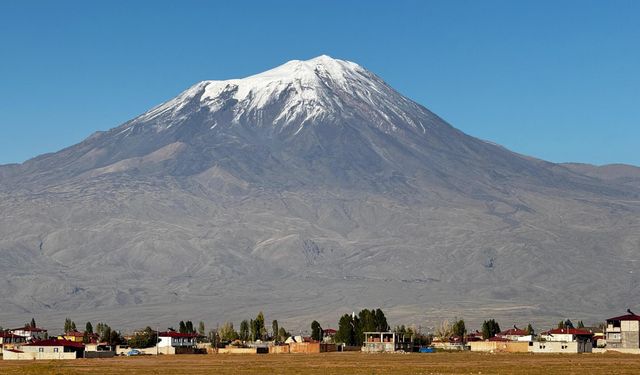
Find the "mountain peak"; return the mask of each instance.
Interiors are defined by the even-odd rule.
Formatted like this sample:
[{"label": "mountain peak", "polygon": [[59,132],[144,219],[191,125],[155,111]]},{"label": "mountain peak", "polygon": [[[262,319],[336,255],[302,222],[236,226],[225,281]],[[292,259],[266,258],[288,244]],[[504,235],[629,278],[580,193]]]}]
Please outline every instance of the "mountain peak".
[{"label": "mountain peak", "polygon": [[[340,123],[337,119],[350,120],[354,118],[366,119],[368,123],[385,132],[395,131],[403,123],[425,132],[424,126],[411,113],[422,112],[423,108],[399,94],[378,77],[356,63],[323,55],[307,60],[292,60],[264,72],[238,79],[201,81],[175,98],[149,111],[127,125],[131,127],[141,122],[147,123],[152,122],[155,129],[162,130],[183,122],[201,109],[208,110],[212,129],[223,122],[222,126],[243,123],[254,126],[272,126],[278,129],[290,126],[297,135],[307,124],[328,121],[335,124]],[[215,117],[225,117],[219,122]]]}]

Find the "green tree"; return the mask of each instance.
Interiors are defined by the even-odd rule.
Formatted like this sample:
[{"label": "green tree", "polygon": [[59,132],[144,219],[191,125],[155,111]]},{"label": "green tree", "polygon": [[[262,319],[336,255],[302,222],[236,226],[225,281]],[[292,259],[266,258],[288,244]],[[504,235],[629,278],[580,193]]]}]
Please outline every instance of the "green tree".
[{"label": "green tree", "polygon": [[85,332],[87,332],[89,334],[93,334],[93,327],[91,323],[92,322],[87,322],[85,326]]},{"label": "green tree", "polygon": [[221,341],[229,342],[238,339],[239,336],[237,332],[235,331],[234,326],[232,322],[227,322],[222,325],[218,331],[218,337],[219,335]]},{"label": "green tree", "polygon": [[315,320],[311,323],[311,338],[316,341],[322,341],[323,335],[323,331],[321,326],[320,323]]},{"label": "green tree", "polygon": [[206,331],[205,327],[205,323],[202,321],[200,321],[198,325],[198,334],[201,336],[205,336],[205,331]]},{"label": "green tree", "polygon": [[578,328],[584,328],[585,326],[582,320],[580,320],[579,322],[578,320],[577,327]]},{"label": "green tree", "polygon": [[106,324],[102,331],[102,336],[100,337],[100,341],[110,343],[111,335],[111,328],[107,325]]},{"label": "green tree", "polygon": [[194,330],[193,323],[189,320],[185,322],[185,333],[189,333],[190,334],[195,333],[195,328]]},{"label": "green tree", "polygon": [[530,335],[534,335],[535,333],[535,331],[531,324],[532,323],[529,323],[526,329],[527,334]]},{"label": "green tree", "polygon": [[129,341],[129,346],[136,348],[146,348],[155,346],[157,342],[157,332],[150,327],[147,327],[143,330],[135,333],[133,337]]},{"label": "green tree", "polygon": [[484,339],[488,339],[495,336],[495,335],[501,331],[499,324],[493,319],[489,319],[491,320],[485,320],[482,325],[482,334]]},{"label": "green tree", "polygon": [[277,342],[283,341],[282,340],[282,339],[279,335],[279,329],[278,322],[277,320],[273,320],[272,323],[272,330],[273,340]]},{"label": "green tree", "polygon": [[187,333],[187,330],[186,325],[184,321],[180,321],[179,324],[179,333]]},{"label": "green tree", "polygon": [[464,319],[460,319],[453,322],[452,329],[453,335],[461,337],[464,337],[467,331],[465,325]]},{"label": "green tree", "polygon": [[122,343],[122,341],[123,341],[121,336],[120,333],[115,330],[111,330],[108,341],[109,343],[109,345],[118,345]]},{"label": "green tree", "polygon": [[376,308],[374,315],[374,319],[376,327],[376,331],[383,332],[388,332],[390,328],[387,321],[386,317],[383,311],[379,308],[377,310]]},{"label": "green tree", "polygon": [[86,344],[90,342],[89,332],[85,330],[83,334],[83,343]]},{"label": "green tree", "polygon": [[64,327],[63,331],[64,333],[68,333],[72,331],[71,328],[71,324],[72,322],[70,318],[66,318],[64,323]]},{"label": "green tree", "polygon": [[352,346],[357,344],[356,336],[357,328],[358,324],[359,326],[358,318],[353,316],[349,314],[344,314],[339,320],[337,334],[336,332],[335,339],[336,343],[343,343]]},{"label": "green tree", "polygon": [[266,330],[264,314],[261,310],[257,315],[255,320],[256,328],[256,340],[259,339],[265,339],[266,335]]},{"label": "green tree", "polygon": [[245,341],[249,340],[250,330],[249,322],[247,320],[243,320],[240,325],[240,327],[239,336],[240,340]]},{"label": "green tree", "polygon": [[36,328],[37,326],[36,327],[36,322],[34,318],[32,317],[30,324],[29,324],[31,328]]},{"label": "green tree", "polygon": [[284,341],[289,337],[289,333],[286,331],[284,327],[279,327],[278,331],[278,335],[282,341]]}]

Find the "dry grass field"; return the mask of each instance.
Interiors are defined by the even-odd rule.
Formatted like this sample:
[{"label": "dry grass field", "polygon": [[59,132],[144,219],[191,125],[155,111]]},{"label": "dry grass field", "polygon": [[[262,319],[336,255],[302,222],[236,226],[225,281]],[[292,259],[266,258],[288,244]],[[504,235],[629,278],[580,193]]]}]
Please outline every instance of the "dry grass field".
[{"label": "dry grass field", "polygon": [[0,374],[37,374],[50,375],[93,374],[109,375],[114,374],[187,374],[191,375],[210,374],[409,374],[610,374],[640,374],[640,356],[613,354],[554,355],[540,354],[489,354],[466,353],[409,354],[381,354],[339,353],[304,355],[287,354],[281,355],[199,355],[118,358],[47,362],[0,361]]}]

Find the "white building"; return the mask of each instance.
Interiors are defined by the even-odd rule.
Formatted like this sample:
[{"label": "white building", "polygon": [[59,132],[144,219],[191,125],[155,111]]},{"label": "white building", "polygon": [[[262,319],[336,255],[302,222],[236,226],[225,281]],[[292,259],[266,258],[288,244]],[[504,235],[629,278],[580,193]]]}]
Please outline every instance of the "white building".
[{"label": "white building", "polygon": [[593,333],[584,329],[566,328],[557,328],[541,333],[540,336],[541,341],[531,343],[530,348],[532,352],[575,353],[592,352],[592,341]]},{"label": "white building", "polygon": [[74,342],[67,340],[49,339],[47,340],[39,340],[29,343],[17,345],[12,349],[8,349],[3,352],[3,360],[46,360],[71,359],[82,358],[85,346],[81,343]]},{"label": "white building", "polygon": [[181,333],[173,331],[168,331],[166,332],[159,332],[158,336],[159,340],[158,345],[159,348],[166,348],[170,347],[175,348],[192,348],[196,347],[198,334],[192,333]]},{"label": "white building", "polygon": [[628,352],[640,352],[640,316],[636,315],[629,311],[629,314],[608,319],[607,318],[606,335],[605,333],[607,349],[611,349]]},{"label": "white building", "polygon": [[47,335],[47,330],[27,325],[26,326],[19,328],[9,330],[9,333],[19,336],[23,337],[27,340],[44,340]]}]

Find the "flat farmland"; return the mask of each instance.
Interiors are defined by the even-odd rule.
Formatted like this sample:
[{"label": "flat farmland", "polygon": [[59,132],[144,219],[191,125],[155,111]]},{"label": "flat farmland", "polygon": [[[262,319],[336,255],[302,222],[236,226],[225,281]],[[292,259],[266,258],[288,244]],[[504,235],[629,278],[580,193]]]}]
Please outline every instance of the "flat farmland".
[{"label": "flat farmland", "polygon": [[620,354],[585,354],[577,355],[529,354],[490,354],[465,352],[461,353],[410,354],[373,354],[351,353],[306,354],[258,355],[197,355],[146,357],[120,357],[109,359],[85,359],[65,361],[0,361],[0,374],[53,374],[57,375],[86,374],[141,374],[187,374],[191,375],[208,374],[408,374],[613,374],[640,374],[640,356]]}]

